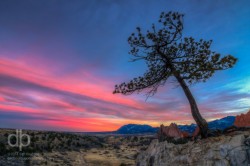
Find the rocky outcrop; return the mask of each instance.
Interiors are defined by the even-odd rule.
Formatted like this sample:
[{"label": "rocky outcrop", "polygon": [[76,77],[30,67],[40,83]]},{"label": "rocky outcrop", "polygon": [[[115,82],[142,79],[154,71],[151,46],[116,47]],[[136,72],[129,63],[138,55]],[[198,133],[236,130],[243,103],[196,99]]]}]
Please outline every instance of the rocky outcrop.
[{"label": "rocky outcrop", "polygon": [[167,126],[161,125],[159,130],[158,133],[158,137],[163,137],[178,138],[183,138],[189,135],[188,134],[186,131],[185,133],[181,131],[175,123],[171,123],[170,126]]},{"label": "rocky outcrop", "polygon": [[193,139],[194,138],[197,137],[200,133],[200,128],[197,126],[195,130],[192,134]]},{"label": "rocky outcrop", "polygon": [[248,113],[239,115],[237,116],[236,117],[234,124],[236,127],[250,127],[250,110]]},{"label": "rocky outcrop", "polygon": [[185,144],[175,144],[167,142],[160,142],[157,140],[153,140],[147,150],[140,153],[137,158],[137,166],[180,166],[184,165],[201,166],[211,166],[215,165],[222,166],[249,166],[250,162],[250,131],[237,131],[227,135],[223,135],[218,137],[212,137],[195,141],[191,141]]},{"label": "rocky outcrop", "polygon": [[185,138],[190,136],[188,132],[182,131],[183,137]]}]

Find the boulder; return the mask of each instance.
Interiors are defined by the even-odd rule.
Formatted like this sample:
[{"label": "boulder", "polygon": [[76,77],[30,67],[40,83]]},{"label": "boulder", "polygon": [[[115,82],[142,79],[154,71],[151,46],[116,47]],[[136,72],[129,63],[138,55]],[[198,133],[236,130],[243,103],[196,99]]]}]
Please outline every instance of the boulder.
[{"label": "boulder", "polygon": [[183,131],[182,133],[184,138],[189,137],[190,136],[188,132]]},{"label": "boulder", "polygon": [[250,127],[250,110],[248,113],[239,115],[237,116],[236,117],[234,124],[236,127]]},{"label": "boulder", "polygon": [[192,135],[192,138],[195,138],[199,136],[200,132],[200,128],[197,126],[195,130]]}]

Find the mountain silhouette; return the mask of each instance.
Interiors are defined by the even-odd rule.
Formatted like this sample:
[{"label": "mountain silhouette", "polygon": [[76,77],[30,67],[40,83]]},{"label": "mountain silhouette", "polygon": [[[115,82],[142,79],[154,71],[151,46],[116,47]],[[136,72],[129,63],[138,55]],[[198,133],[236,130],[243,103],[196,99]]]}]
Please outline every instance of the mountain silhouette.
[{"label": "mountain silhouette", "polygon": [[[118,134],[139,134],[152,133],[156,133],[159,129],[159,127],[153,127],[149,125],[143,124],[144,125],[138,124],[128,124],[120,127],[116,132]],[[209,129],[216,130],[216,129],[220,130],[224,130],[224,129],[233,125],[235,120],[235,117],[233,116],[229,116],[216,120],[208,122]],[[178,125],[178,127],[181,131],[185,131],[191,134],[192,133],[193,133],[197,125],[195,124],[192,124],[188,125]]]}]

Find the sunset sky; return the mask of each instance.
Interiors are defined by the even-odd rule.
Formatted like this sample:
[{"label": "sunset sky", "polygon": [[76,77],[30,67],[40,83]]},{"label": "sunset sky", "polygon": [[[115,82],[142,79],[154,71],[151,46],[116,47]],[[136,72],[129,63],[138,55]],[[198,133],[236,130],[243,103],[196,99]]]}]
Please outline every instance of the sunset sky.
[{"label": "sunset sky", "polygon": [[177,1],[163,0],[154,1],[150,0],[71,0],[0,0],[0,128],[15,128],[45,130],[72,131],[112,131],[125,124],[131,123],[157,126],[174,122],[181,124],[188,124],[193,122],[188,102],[181,88],[176,86],[171,79],[165,86],[160,88],[157,94],[146,101],[145,93],[124,96],[119,94],[113,95],[114,85],[129,80],[134,77],[142,75],[146,69],[144,62],[128,62],[132,57],[128,54],[129,48],[127,37],[139,26],[145,31],[150,28],[151,24],[157,22],[159,14],[163,11],[177,11],[185,14],[183,36],[213,40],[212,49],[224,55],[230,54],[240,59],[233,69],[217,72],[214,77],[210,79],[205,83],[200,83],[190,87],[196,99],[202,115],[209,121],[221,117],[243,113],[250,109],[250,0],[237,1],[233,0],[226,0],[222,1],[212,0],[203,1],[197,0],[181,0]]}]

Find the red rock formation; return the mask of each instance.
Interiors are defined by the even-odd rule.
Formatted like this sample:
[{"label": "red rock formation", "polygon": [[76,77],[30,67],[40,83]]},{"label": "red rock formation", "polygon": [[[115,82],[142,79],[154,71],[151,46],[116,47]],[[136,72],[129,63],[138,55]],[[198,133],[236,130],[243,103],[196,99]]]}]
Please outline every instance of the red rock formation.
[{"label": "red rock formation", "polygon": [[184,138],[189,137],[189,133],[184,131],[182,133]]},{"label": "red rock formation", "polygon": [[162,135],[167,137],[182,138],[189,136],[188,133],[185,132],[185,133],[180,130],[175,123],[171,123],[170,126],[166,126],[162,125],[160,126],[159,135]]},{"label": "red rock formation", "polygon": [[250,127],[250,110],[248,113],[239,115],[237,116],[236,117],[234,124],[235,126],[240,127]]},{"label": "red rock formation", "polygon": [[195,130],[192,134],[192,139],[197,138],[195,137],[199,136],[200,132],[200,128],[197,126]]}]

